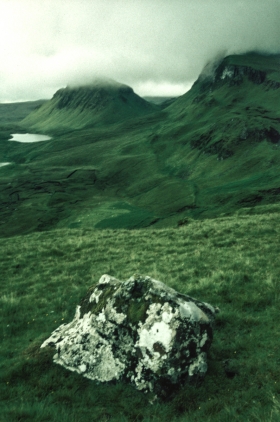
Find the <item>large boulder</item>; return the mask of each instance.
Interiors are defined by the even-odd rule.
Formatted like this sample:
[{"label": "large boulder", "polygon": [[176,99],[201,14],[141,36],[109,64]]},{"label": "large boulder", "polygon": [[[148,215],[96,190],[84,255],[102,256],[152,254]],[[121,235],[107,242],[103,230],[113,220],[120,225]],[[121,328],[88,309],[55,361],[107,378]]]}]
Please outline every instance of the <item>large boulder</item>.
[{"label": "large boulder", "polygon": [[127,381],[135,385],[137,389],[144,391],[153,391],[157,394],[164,395],[170,390],[185,383],[202,379],[207,371],[207,355],[212,339],[212,326],[215,310],[212,306],[177,292],[164,284],[149,277],[135,275],[124,283],[108,275],[103,275],[95,286],[91,287],[77,309],[73,321],[57,328],[40,347],[53,346],[56,350],[53,360],[71,371],[75,371],[90,379],[102,382],[117,380]]}]

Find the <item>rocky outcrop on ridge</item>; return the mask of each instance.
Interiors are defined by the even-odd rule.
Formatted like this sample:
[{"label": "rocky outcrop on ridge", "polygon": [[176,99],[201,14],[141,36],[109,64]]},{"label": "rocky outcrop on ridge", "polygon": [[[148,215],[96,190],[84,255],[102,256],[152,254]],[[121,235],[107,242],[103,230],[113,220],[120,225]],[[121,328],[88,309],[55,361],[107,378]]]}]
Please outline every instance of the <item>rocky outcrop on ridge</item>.
[{"label": "rocky outcrop on ridge", "polygon": [[115,81],[100,80],[102,81],[97,81],[91,86],[71,87],[67,87],[59,90],[54,94],[53,99],[58,109],[75,109],[79,108],[82,111],[87,109],[96,111],[101,110],[110,105],[118,104],[134,108],[138,108],[142,110],[154,110],[150,103],[146,101],[142,98],[135,94],[132,88],[126,85],[118,83]]},{"label": "rocky outcrop on ridge", "polygon": [[280,55],[268,56],[262,56],[255,54],[249,54],[247,55],[234,55],[228,56],[219,62],[208,63],[194,84],[199,90],[199,95],[194,98],[193,103],[199,103],[206,93],[208,95],[217,89],[224,85],[231,87],[241,86],[246,79],[256,85],[262,85],[266,91],[279,89],[280,85],[279,78]]},{"label": "rocky outcrop on ridge", "polygon": [[122,380],[133,384],[139,391],[152,391],[159,395],[164,396],[186,382],[197,382],[205,376],[207,369],[207,353],[212,341],[212,327],[216,310],[212,306],[179,293],[162,283],[147,276],[134,275],[129,280],[122,282],[108,275],[103,275],[97,284],[90,289],[77,308],[73,321],[57,328],[40,347],[53,346],[56,350],[53,361],[92,380],[103,382]]},{"label": "rocky outcrop on ridge", "polygon": [[255,84],[261,84],[265,82],[266,78],[266,72],[256,69],[254,69],[248,66],[241,66],[226,64],[223,63],[216,71],[215,80],[217,82],[220,80],[230,80],[231,85],[236,85],[241,84],[245,75],[249,80]]}]

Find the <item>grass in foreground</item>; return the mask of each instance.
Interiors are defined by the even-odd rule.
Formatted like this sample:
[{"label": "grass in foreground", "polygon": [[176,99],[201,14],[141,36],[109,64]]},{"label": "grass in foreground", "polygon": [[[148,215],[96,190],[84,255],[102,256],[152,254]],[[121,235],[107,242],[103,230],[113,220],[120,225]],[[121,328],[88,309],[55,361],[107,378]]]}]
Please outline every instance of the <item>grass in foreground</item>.
[{"label": "grass in foreground", "polygon": [[[232,217],[194,222],[176,229],[126,231],[122,230],[56,230],[0,240],[1,262],[1,288],[0,292],[1,318],[0,373],[1,421],[65,421],[69,422],[102,421],[178,421],[280,421],[279,315],[280,277],[279,212],[258,215],[236,215]],[[167,402],[148,403],[151,397],[122,384],[97,384],[52,363],[52,354],[40,348],[42,343],[59,324],[72,320],[75,308],[87,290],[104,272],[124,280],[136,272],[151,276],[182,292],[219,307],[221,311],[217,317],[213,342],[210,352],[208,373],[202,386],[182,388],[174,398]]]}]

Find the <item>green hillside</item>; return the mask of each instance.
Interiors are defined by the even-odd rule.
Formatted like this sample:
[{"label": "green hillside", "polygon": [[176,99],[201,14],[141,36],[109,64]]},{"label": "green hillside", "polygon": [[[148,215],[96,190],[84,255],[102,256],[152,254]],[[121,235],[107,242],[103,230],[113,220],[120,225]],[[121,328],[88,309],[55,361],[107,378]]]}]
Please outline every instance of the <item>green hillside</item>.
[{"label": "green hillside", "polygon": [[72,129],[79,129],[90,126],[97,126],[108,125],[135,117],[141,116],[155,111],[157,107],[146,101],[133,92],[132,88],[116,82],[112,80],[98,80],[90,86],[72,87],[67,87],[56,92],[51,100],[47,102],[44,106],[30,114],[22,123],[23,126],[36,131],[51,133],[50,132],[67,130]]},{"label": "green hillside", "polygon": [[[1,309],[0,378],[0,421],[123,422],[233,422],[276,422],[280,420],[279,354],[278,316],[279,312],[280,124],[280,56],[252,54],[228,57],[206,67],[190,91],[175,100],[157,105],[140,98],[128,87],[114,82],[62,89],[18,124],[18,118],[0,122],[0,305]],[[72,320],[76,306],[87,291],[105,272],[124,281],[136,272],[158,279],[182,293],[219,307],[209,359],[208,373],[201,386],[187,386],[165,401],[156,400],[149,394],[144,394],[123,383],[97,384],[52,363],[52,353],[39,347],[55,328]],[[11,134],[21,131],[45,133],[51,135],[51,140],[35,143],[9,142]]]},{"label": "green hillside", "polygon": [[22,144],[7,141],[9,134],[4,132],[0,141],[1,161],[13,163],[0,169],[0,234],[6,236],[56,228],[108,228],[175,227],[187,218],[199,219],[213,217],[223,214],[229,215],[241,208],[278,203],[280,191],[280,109],[279,56],[264,56],[250,54],[242,56],[231,56],[203,72],[190,91],[162,110],[136,96],[131,89],[115,83],[102,96],[99,85],[95,88],[64,89],[57,92],[52,99],[24,120],[24,125],[30,124],[29,129],[51,134],[52,140],[35,144]]},{"label": "green hillside", "polygon": [[10,136],[11,133],[26,131],[21,127],[19,127],[19,123],[32,112],[40,108],[48,100],[39,100],[37,101],[28,101],[16,103],[0,103],[0,165],[4,160],[4,158],[7,153],[7,145],[1,141],[6,141]]},{"label": "green hillside", "polygon": [[163,171],[194,186],[195,198],[193,216],[216,215],[220,212],[229,212],[240,207],[279,201],[280,188],[279,180],[280,114],[280,84],[278,80],[280,76],[279,56],[260,56],[253,54],[242,56],[231,56],[222,61],[211,73],[202,74],[190,91],[181,97],[166,110],[169,114],[169,119],[157,132],[153,138],[153,147],[164,165]]},{"label": "green hillside", "polygon": [[0,103],[0,125],[6,125],[18,123],[24,119],[28,115],[33,111],[37,109],[43,105],[47,100],[39,100],[37,101],[28,101],[16,103]]}]

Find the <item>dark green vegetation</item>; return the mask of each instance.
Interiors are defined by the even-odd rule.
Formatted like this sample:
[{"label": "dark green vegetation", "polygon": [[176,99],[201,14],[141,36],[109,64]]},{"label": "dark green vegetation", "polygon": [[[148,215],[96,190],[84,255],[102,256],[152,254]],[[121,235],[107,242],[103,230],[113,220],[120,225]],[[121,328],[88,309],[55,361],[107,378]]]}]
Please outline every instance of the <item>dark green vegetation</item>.
[{"label": "dark green vegetation", "polygon": [[[280,227],[280,205],[262,207],[260,215],[246,215],[250,210],[245,210],[233,216],[192,222],[178,229],[142,230],[77,230],[63,229],[9,238],[0,240],[1,314],[0,373],[1,421],[49,421],[86,422],[101,421],[186,422],[279,421],[280,415],[279,317],[280,277],[279,245]],[[220,308],[221,312],[217,315],[213,343],[210,350],[209,369],[203,384],[182,389],[170,401],[149,403],[152,397],[123,384],[97,384],[52,363],[53,350],[39,349],[42,343],[59,324],[71,322],[76,306],[85,295],[88,288],[96,282],[103,273],[108,273],[124,281],[135,272],[161,280],[182,293],[190,295]]]},{"label": "dark green vegetation", "polygon": [[142,97],[146,100],[151,103],[159,105],[161,109],[163,109],[169,106],[175,101],[176,101],[177,97],[165,97],[159,96],[161,97],[151,96],[145,96],[147,97]]},{"label": "dark green vegetation", "polygon": [[189,92],[175,100],[169,107],[163,109],[140,98],[129,87],[111,82],[104,86],[100,83],[92,87],[61,89],[52,98],[23,121],[21,129],[35,130],[53,135],[52,141],[30,144],[22,144],[7,141],[9,134],[7,128],[0,133],[0,162],[12,162],[10,166],[0,167],[0,235],[5,236],[57,228],[128,228],[176,226],[179,221],[190,217],[196,219],[214,217],[223,214],[228,215],[243,207],[278,203],[280,192],[280,56],[260,56],[256,54],[242,56],[230,56],[210,71],[208,67]]},{"label": "dark green vegetation", "polygon": [[[0,234],[1,314],[0,373],[1,421],[144,421],[280,421],[279,325],[279,302],[280,134],[280,56],[241,55],[230,56],[213,68],[206,68],[191,90],[167,107],[146,102],[123,85],[59,90],[54,97],[32,113],[18,126],[18,118],[2,118],[0,128],[0,163],[12,163],[0,168]],[[202,386],[185,388],[168,402],[149,405],[150,397],[122,384],[98,385],[52,363],[52,354],[38,348],[59,324],[73,319],[75,306],[102,274],[107,273],[124,280],[136,272],[159,279],[179,291],[220,307],[209,362],[209,372]],[[28,144],[7,141],[11,134],[23,130],[44,132],[53,136],[50,141]],[[142,309],[131,310],[130,318]]]},{"label": "dark green vegetation", "polygon": [[148,114],[156,110],[157,108],[134,93],[132,88],[118,83],[112,80],[97,80],[93,86],[74,87],[67,87],[56,92],[52,99],[30,115],[22,122],[23,126],[36,131],[60,133],[65,130],[73,129],[77,130],[82,128],[96,126],[100,127]]},{"label": "dark green vegetation", "polygon": [[[8,155],[9,146],[6,142],[9,138],[11,133],[20,132],[26,132],[23,128],[19,126],[19,123],[33,111],[41,107],[47,100],[39,100],[37,101],[31,101],[15,103],[0,103],[0,166],[2,162],[7,162],[6,158]],[[0,173],[0,179],[2,174]]]},{"label": "dark green vegetation", "polygon": [[0,125],[19,123],[22,120],[29,114],[36,109],[42,105],[48,100],[40,100],[36,101],[31,101],[15,103],[4,103],[0,104]]}]

